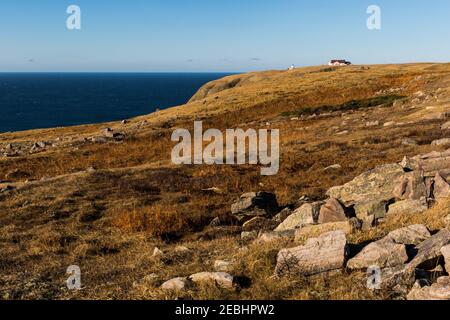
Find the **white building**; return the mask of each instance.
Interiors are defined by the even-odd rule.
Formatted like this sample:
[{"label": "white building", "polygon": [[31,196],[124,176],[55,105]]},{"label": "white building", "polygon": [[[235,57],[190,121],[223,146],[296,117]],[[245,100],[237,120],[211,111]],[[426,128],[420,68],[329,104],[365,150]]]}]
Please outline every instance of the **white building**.
[{"label": "white building", "polygon": [[344,60],[332,60],[327,64],[330,66],[344,66],[351,65],[351,62]]}]

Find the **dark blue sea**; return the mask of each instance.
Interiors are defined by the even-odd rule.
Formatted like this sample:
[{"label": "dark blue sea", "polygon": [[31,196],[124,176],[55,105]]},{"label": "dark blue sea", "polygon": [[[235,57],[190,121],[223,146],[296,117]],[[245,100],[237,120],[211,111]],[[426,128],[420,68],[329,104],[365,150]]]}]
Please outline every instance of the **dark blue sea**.
[{"label": "dark blue sea", "polygon": [[205,83],[224,77],[229,74],[217,73],[0,73],[0,132],[14,131],[104,122],[124,119],[153,112],[157,108],[162,109],[186,103],[195,92]]}]

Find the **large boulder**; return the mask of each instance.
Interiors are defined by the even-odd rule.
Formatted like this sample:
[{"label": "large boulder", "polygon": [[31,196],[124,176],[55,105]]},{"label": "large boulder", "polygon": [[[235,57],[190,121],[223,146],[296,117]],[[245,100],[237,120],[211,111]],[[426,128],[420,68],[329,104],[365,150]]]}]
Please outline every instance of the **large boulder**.
[{"label": "large boulder", "polygon": [[327,195],[331,198],[338,199],[341,203],[347,207],[349,207],[358,203],[370,201],[374,199],[379,199],[384,201],[388,201],[392,199],[396,180],[405,174],[403,167],[398,164],[389,164],[387,165],[383,165],[362,174],[343,186],[334,187],[328,190]]},{"label": "large boulder", "polygon": [[270,218],[277,213],[278,209],[278,205],[277,200],[275,194],[264,192],[259,192],[255,193],[253,192],[251,193],[247,193],[242,195],[237,202],[232,204],[231,209],[232,214],[239,222],[243,223],[255,217],[259,216],[263,217]]},{"label": "large boulder", "polygon": [[415,225],[413,225],[395,230],[389,233],[386,238],[393,240],[396,243],[408,245],[417,245],[421,243],[432,236],[426,226],[418,224]]},{"label": "large boulder", "polygon": [[363,229],[367,229],[373,226],[374,222],[378,219],[385,217],[387,212],[387,208],[390,202],[390,201],[383,198],[370,199],[369,200],[356,203],[354,206],[355,213],[357,218],[363,222]]},{"label": "large boulder", "polygon": [[338,200],[332,198],[328,200],[327,200],[325,204],[321,206],[318,221],[320,224],[325,223],[339,222],[346,221],[347,219],[344,208],[343,207]]},{"label": "large boulder", "polygon": [[295,230],[295,242],[301,242],[313,237],[316,237],[327,232],[336,231],[340,230],[346,234],[350,234],[357,230],[361,230],[361,223],[357,218],[353,218],[348,220],[340,222],[336,222],[320,224],[311,225],[305,226],[302,228]]},{"label": "large boulder", "polygon": [[339,230],[323,234],[317,238],[308,239],[305,245],[294,248],[286,249],[282,249],[277,256],[277,262],[275,272],[276,276],[291,275],[302,275],[307,276],[329,271],[340,269],[343,267],[347,253],[347,240],[344,232]]},{"label": "large boulder", "polygon": [[423,286],[422,288],[420,281],[416,282],[416,283],[406,298],[409,300],[450,300],[450,277],[439,277],[436,283],[429,286]]},{"label": "large boulder", "polygon": [[376,266],[380,268],[401,266],[408,261],[408,257],[405,245],[396,243],[392,239],[384,238],[380,240],[369,244],[359,253],[353,258],[348,261],[347,266],[350,270],[361,269],[366,269],[372,266]]},{"label": "large boulder", "polygon": [[442,256],[441,249],[445,246],[450,243],[450,230],[444,229],[436,234],[430,237],[416,247],[417,251],[416,255],[411,262],[408,263],[406,271],[409,275],[414,274],[416,268],[422,268],[426,270],[431,270],[435,268],[439,261]]},{"label": "large boulder", "polygon": [[297,209],[280,224],[275,230],[275,231],[279,232],[289,230],[294,230],[303,226],[308,225],[314,224],[318,222],[320,210],[324,202],[316,202],[312,203],[307,203],[303,205]]}]

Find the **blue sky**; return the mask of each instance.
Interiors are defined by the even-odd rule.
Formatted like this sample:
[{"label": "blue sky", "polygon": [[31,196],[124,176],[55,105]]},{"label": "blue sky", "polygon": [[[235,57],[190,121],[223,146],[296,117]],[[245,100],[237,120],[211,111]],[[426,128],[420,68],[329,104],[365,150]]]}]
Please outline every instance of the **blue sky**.
[{"label": "blue sky", "polygon": [[[292,64],[300,66],[322,64],[333,58],[346,58],[355,63],[391,63],[425,61],[448,61],[450,56],[450,1],[446,0],[272,0],[94,0],[0,0],[0,71],[168,71],[172,72],[211,71],[243,71],[284,68]],[[372,3],[382,8],[382,30],[371,31],[366,28],[366,9]],[[80,6],[82,13],[82,30],[70,31],[66,29],[67,7],[72,4]]]}]

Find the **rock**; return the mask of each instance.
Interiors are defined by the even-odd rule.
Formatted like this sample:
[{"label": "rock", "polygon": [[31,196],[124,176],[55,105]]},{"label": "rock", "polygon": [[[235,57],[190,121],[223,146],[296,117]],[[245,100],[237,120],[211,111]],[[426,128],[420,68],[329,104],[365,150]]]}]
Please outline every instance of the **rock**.
[{"label": "rock", "polygon": [[382,125],[385,127],[395,126],[393,125],[397,124],[393,121],[390,121],[385,123]]},{"label": "rock", "polygon": [[174,250],[175,252],[180,253],[185,253],[190,251],[190,249],[185,246],[176,246]]},{"label": "rock", "polygon": [[128,121],[126,120],[122,120],[121,123],[122,124],[124,125],[128,123]]},{"label": "rock", "polygon": [[422,286],[420,281],[416,282],[416,283],[406,298],[409,300],[450,300],[450,277],[439,277],[436,283],[429,286]]},{"label": "rock", "polygon": [[212,227],[217,227],[221,225],[221,222],[219,217],[215,217],[210,223],[209,226]]},{"label": "rock", "polygon": [[293,238],[295,234],[294,230],[285,230],[287,231],[282,231],[276,232],[278,231],[267,232],[261,233],[257,239],[256,238],[256,243],[269,243],[277,241],[289,239]]},{"label": "rock", "polygon": [[450,121],[449,121],[445,123],[441,126],[442,131],[443,130],[450,130]]},{"label": "rock", "polygon": [[441,139],[440,139],[432,141],[431,145],[434,146],[446,146],[444,147],[450,146],[450,138],[443,138]]},{"label": "rock", "polygon": [[323,169],[323,171],[327,171],[338,170],[342,169],[342,166],[339,164],[333,164],[335,165],[331,165]]},{"label": "rock", "polygon": [[412,214],[421,213],[427,210],[428,206],[425,201],[421,200],[402,200],[404,201],[399,201],[389,205],[387,215],[392,215],[405,213],[408,214]]},{"label": "rock", "polygon": [[281,276],[289,274],[296,276],[302,275],[307,276],[329,271],[340,269],[343,267],[347,252],[347,241],[344,231],[334,231],[323,234],[317,238],[308,239],[305,245],[289,249],[282,249],[277,256],[277,262],[274,275]]},{"label": "rock", "polygon": [[324,204],[320,207],[320,211],[318,221],[321,224],[325,223],[338,222],[346,221],[347,219],[344,209],[337,199],[332,198],[328,200],[327,200],[325,204]]},{"label": "rock", "polygon": [[330,198],[334,198],[340,201],[344,206],[349,207],[356,204],[356,203],[373,201],[375,199],[385,201],[390,201],[393,197],[393,192],[395,185],[395,180],[404,175],[405,173],[402,166],[398,164],[389,164],[376,167],[376,168],[362,174],[343,186],[334,187],[328,190],[327,194]]},{"label": "rock", "polygon": [[366,269],[372,266],[376,266],[380,268],[391,267],[395,267],[403,264],[408,261],[408,257],[405,245],[396,243],[391,238],[384,238],[378,241],[373,242],[368,245],[359,253],[353,258],[348,261],[347,266],[350,270],[361,269]]},{"label": "rock", "polygon": [[151,256],[155,257],[159,257],[165,254],[157,247],[155,247],[153,253],[153,255]]},{"label": "rock", "polygon": [[345,131],[341,131],[337,133],[335,134],[337,135],[345,135],[349,133],[349,131],[347,130],[343,130]]},{"label": "rock", "polygon": [[187,278],[185,277],[178,277],[169,280],[163,283],[160,288],[163,290],[168,291],[182,291],[185,289],[187,281]]},{"label": "rock", "polygon": [[366,127],[370,127],[379,126],[380,122],[379,124],[379,121],[370,121],[366,122]]},{"label": "rock", "polygon": [[291,209],[287,208],[286,208],[272,218],[272,220],[280,224],[288,217],[293,213]]},{"label": "rock", "polygon": [[275,194],[264,192],[259,192],[257,193],[247,193],[242,195],[236,203],[232,204],[231,209],[232,214],[239,222],[243,223],[249,220],[254,217],[259,216],[270,218],[278,211],[278,205]]},{"label": "rock", "polygon": [[346,221],[340,222],[329,223],[313,225],[309,225],[299,229],[295,230],[295,242],[300,242],[312,237],[316,237],[327,232],[336,231],[340,230],[346,234],[350,234],[357,230],[360,230],[362,226],[360,221],[355,218]]},{"label": "rock", "polygon": [[420,155],[410,158],[406,156],[400,164],[405,170],[414,171],[418,171],[422,172],[423,177],[435,177],[436,173],[450,170],[450,149],[443,152],[439,152],[435,151],[424,155]]},{"label": "rock", "polygon": [[275,229],[273,228],[277,227],[278,223],[270,219],[269,219],[262,217],[254,217],[248,221],[243,224],[243,229],[244,231],[263,230],[265,231]]},{"label": "rock", "polygon": [[423,225],[417,224],[395,230],[389,233],[386,238],[393,240],[396,243],[408,245],[417,245],[428,239],[431,235],[428,229]]},{"label": "rock", "polygon": [[321,206],[322,206],[323,202],[316,202],[312,203],[307,203],[303,205],[299,208],[295,210],[293,214],[286,218],[274,231],[279,231],[294,230],[303,226],[317,223],[318,221]]},{"label": "rock", "polygon": [[241,234],[241,240],[246,241],[251,241],[257,238],[258,236],[258,232],[256,231],[243,231]]},{"label": "rock", "polygon": [[232,264],[231,262],[227,261],[220,260],[216,260],[214,263],[214,267],[215,271],[222,272],[226,272],[230,271]]},{"label": "rock", "polygon": [[223,272],[202,272],[191,275],[188,279],[197,284],[215,284],[220,287],[229,289],[233,288],[233,282],[234,278],[230,274]]},{"label": "rock", "polygon": [[442,247],[440,251],[444,258],[445,264],[445,269],[447,273],[450,273],[450,245],[445,245],[447,246]]},{"label": "rock", "polygon": [[402,140],[402,145],[411,146],[417,146],[418,144],[416,140],[410,138],[406,138]]},{"label": "rock", "polygon": [[450,184],[443,178],[439,172],[435,176],[434,180],[433,191],[434,198],[438,200],[450,198]]},{"label": "rock", "polygon": [[409,199],[410,200],[419,200],[427,197],[427,190],[424,178],[420,171],[416,171],[406,173],[402,176],[396,179],[394,188],[393,193],[396,198],[403,200]]},{"label": "rock", "polygon": [[416,255],[411,262],[408,263],[406,271],[409,274],[414,274],[416,268],[420,268],[426,270],[431,270],[437,266],[438,261],[442,254],[440,253],[441,248],[450,243],[450,231],[446,229],[443,229],[420,244],[416,247],[417,251]]}]

